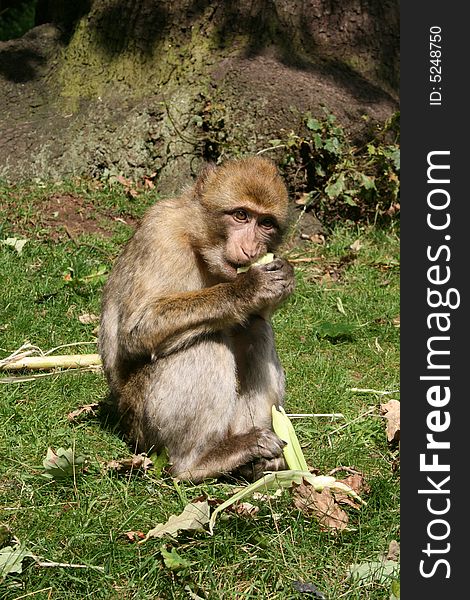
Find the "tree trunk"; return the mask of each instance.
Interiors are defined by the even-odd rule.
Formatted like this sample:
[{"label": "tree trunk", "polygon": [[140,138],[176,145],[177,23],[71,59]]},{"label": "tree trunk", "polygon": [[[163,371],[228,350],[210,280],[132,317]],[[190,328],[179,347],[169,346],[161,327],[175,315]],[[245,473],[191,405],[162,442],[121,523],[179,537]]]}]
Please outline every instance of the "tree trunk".
[{"label": "tree trunk", "polygon": [[161,192],[174,191],[200,167],[201,162],[262,150],[285,131],[298,128],[304,114],[320,115],[324,105],[355,136],[364,128],[363,114],[372,122],[386,120],[397,108],[399,32],[397,0],[356,0],[241,0],[237,2],[194,0],[99,0],[64,3],[59,0],[40,0],[37,12],[38,26],[19,39],[0,43],[0,154],[0,176],[13,180],[21,177],[60,178],[73,174],[105,177],[122,173],[137,179],[154,172]]}]

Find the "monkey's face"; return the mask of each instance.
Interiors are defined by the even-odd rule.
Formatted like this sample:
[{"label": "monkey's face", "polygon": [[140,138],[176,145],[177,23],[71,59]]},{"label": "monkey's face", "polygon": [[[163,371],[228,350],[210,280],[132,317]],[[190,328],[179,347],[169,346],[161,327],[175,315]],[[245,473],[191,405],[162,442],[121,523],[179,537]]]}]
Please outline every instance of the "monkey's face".
[{"label": "monkey's face", "polygon": [[246,203],[241,206],[219,215],[222,235],[218,242],[203,250],[203,255],[210,272],[214,275],[221,277],[225,280],[233,280],[237,275],[237,269],[251,264],[268,251],[274,251],[280,242],[281,236],[280,228],[275,217],[268,213],[263,213]]},{"label": "monkey's face", "polygon": [[219,167],[213,167],[204,171],[198,180],[194,189],[195,199],[199,202],[201,219],[205,232],[202,245],[197,238],[193,243],[201,249],[201,254],[211,274],[224,280],[234,280],[237,274],[237,268],[250,265],[268,251],[274,252],[282,238],[282,234],[286,227],[288,204],[287,190],[273,163],[261,157],[253,157],[236,161],[230,161]]}]

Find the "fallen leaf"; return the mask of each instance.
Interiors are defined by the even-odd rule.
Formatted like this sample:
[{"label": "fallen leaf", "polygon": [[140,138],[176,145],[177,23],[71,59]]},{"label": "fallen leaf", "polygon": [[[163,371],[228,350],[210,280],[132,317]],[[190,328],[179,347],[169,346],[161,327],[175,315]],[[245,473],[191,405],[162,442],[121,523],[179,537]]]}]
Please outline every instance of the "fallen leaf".
[{"label": "fallen leaf", "polygon": [[77,419],[80,415],[89,415],[90,413],[95,416],[96,411],[99,407],[99,403],[93,403],[91,404],[82,406],[72,412],[68,413],[67,417],[69,421],[73,421]]},{"label": "fallen leaf", "polygon": [[257,500],[266,501],[267,501],[278,498],[283,494],[283,490],[284,489],[280,488],[275,491],[275,492],[271,494],[267,494],[258,492],[254,492],[253,495],[253,499]]},{"label": "fallen leaf", "polygon": [[259,511],[259,507],[252,504],[248,502],[242,502],[236,504],[231,507],[232,512],[239,516],[247,518],[252,518],[257,515]]},{"label": "fallen leaf", "polygon": [[392,323],[394,327],[400,328],[400,315],[398,315],[398,316],[393,319],[392,318]]},{"label": "fallen leaf", "polygon": [[[364,476],[360,473],[356,472],[337,482],[345,484],[351,488],[358,496],[369,491],[369,487],[365,484]],[[336,503],[346,504],[354,508],[360,508],[360,503],[358,502],[349,495],[341,491],[335,490],[333,492]]]},{"label": "fallen leaf", "polygon": [[336,301],[338,310],[341,313],[346,316],[346,314],[342,301],[340,297],[337,297]]},{"label": "fallen leaf", "polygon": [[395,441],[399,441],[400,437],[400,402],[392,399],[388,402],[380,405],[381,412],[387,421],[387,440],[390,442]]},{"label": "fallen leaf", "polygon": [[43,461],[43,465],[46,471],[41,476],[51,479],[59,479],[73,476],[82,470],[85,460],[84,456],[76,456],[74,450],[71,448],[67,449],[62,448],[58,448],[57,453],[50,448],[48,448],[46,457]]},{"label": "fallen leaf", "polygon": [[348,340],[352,339],[354,333],[357,327],[349,323],[338,323],[324,322],[319,324],[316,333],[319,337],[324,338],[328,338],[333,341]]},{"label": "fallen leaf", "polygon": [[12,238],[6,238],[5,240],[1,240],[0,243],[11,247],[21,256],[23,248],[26,243],[27,243],[28,239],[21,239],[10,237]]},{"label": "fallen leaf", "polygon": [[167,450],[165,448],[159,453],[155,453],[157,452],[151,454],[150,458],[153,464],[154,474],[157,478],[163,477],[162,476],[164,468],[169,465],[169,459]]},{"label": "fallen leaf", "polygon": [[317,517],[320,525],[323,529],[330,529],[342,531],[347,527],[348,521],[348,515],[339,506],[335,501],[335,499],[330,489],[326,487],[320,492],[316,491],[312,486],[306,483],[295,486],[293,494],[294,500],[294,505],[307,515],[313,515]]},{"label": "fallen leaf", "polygon": [[399,566],[396,561],[384,560],[380,560],[378,561],[372,561],[358,564],[354,564],[349,567],[349,577],[360,581],[364,584],[369,584],[375,582],[382,584],[385,584],[398,576],[399,570]]},{"label": "fallen leaf", "polygon": [[160,538],[166,535],[176,536],[179,530],[189,530],[200,531],[204,530],[204,526],[209,522],[210,510],[209,505],[207,501],[201,501],[203,502],[189,503],[179,515],[171,515],[166,523],[157,524],[155,528],[149,530],[145,538],[142,542],[154,537]]},{"label": "fallen leaf", "polygon": [[169,552],[164,544],[160,549],[163,559],[165,566],[169,569],[176,572],[185,570],[194,564],[193,561],[189,561],[181,557],[178,553],[174,547]]},{"label": "fallen leaf", "polygon": [[186,585],[184,589],[188,594],[189,598],[192,600],[206,600],[206,597],[203,597],[192,591],[189,585]]},{"label": "fallen leaf", "polygon": [[400,552],[400,547],[399,543],[395,540],[392,540],[389,545],[388,552],[385,558],[388,560],[398,561],[399,560]]},{"label": "fallen leaf", "polygon": [[313,598],[320,600],[326,600],[325,595],[321,593],[315,585],[311,583],[305,583],[298,581],[294,581],[292,585],[298,592],[303,593],[313,594]]},{"label": "fallen leaf", "polygon": [[91,324],[99,322],[100,318],[99,316],[91,313],[84,313],[78,317],[78,320],[83,324]]},{"label": "fallen leaf", "polygon": [[399,600],[400,598],[400,581],[396,579],[395,578],[392,582],[391,587],[391,591],[390,600]]},{"label": "fallen leaf", "polygon": [[131,542],[136,542],[145,538],[145,534],[143,532],[139,531],[127,531],[129,532],[125,532],[124,536]]},{"label": "fallen leaf", "polygon": [[27,551],[25,547],[21,545],[15,546],[7,546],[1,549],[0,550],[0,579],[11,573],[22,573],[22,562],[26,557],[34,558],[33,554]]},{"label": "fallen leaf", "polygon": [[113,460],[109,461],[106,465],[107,469],[115,471],[119,473],[126,473],[131,471],[140,470],[146,471],[152,467],[153,463],[151,459],[144,453],[136,455],[133,455],[129,458],[118,460]]},{"label": "fallen leaf", "polygon": [[352,251],[357,253],[362,247],[363,245],[359,239],[356,240],[356,241],[352,243],[349,247]]},{"label": "fallen leaf", "polygon": [[131,180],[126,178],[122,175],[118,175],[115,180],[125,187],[129,187],[132,186],[132,182]]}]

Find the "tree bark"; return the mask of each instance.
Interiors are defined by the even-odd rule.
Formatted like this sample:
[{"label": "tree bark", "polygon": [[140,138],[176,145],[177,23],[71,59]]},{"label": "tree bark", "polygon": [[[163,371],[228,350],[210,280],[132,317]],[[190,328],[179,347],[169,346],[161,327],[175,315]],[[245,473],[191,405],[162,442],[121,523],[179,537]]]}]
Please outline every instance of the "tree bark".
[{"label": "tree bark", "polygon": [[0,43],[0,103],[4,108],[0,115],[0,176],[13,180],[21,177],[60,178],[75,174],[105,177],[120,174],[137,178],[156,172],[160,191],[172,192],[199,169],[201,162],[267,149],[270,140],[297,126],[306,111],[319,116],[324,105],[355,136],[364,128],[363,114],[372,122],[386,120],[398,107],[399,8],[397,0],[242,0],[238,2],[198,0],[80,0],[68,11],[60,0],[40,0],[37,15],[38,26],[19,39]]}]

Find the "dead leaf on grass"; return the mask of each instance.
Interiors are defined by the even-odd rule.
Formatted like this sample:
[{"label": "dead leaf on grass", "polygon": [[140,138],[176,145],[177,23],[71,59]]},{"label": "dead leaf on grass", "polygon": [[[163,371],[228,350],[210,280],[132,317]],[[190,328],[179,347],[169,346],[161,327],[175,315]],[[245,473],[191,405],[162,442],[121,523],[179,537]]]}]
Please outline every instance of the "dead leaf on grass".
[{"label": "dead leaf on grass", "polygon": [[248,502],[242,502],[231,506],[230,509],[232,512],[241,517],[248,518],[253,518],[257,515],[259,511],[259,507],[252,504]]},{"label": "dead leaf on grass", "polygon": [[344,510],[339,507],[330,489],[326,487],[320,492],[316,491],[312,486],[304,482],[299,485],[294,487],[293,495],[294,505],[306,515],[313,515],[317,517],[321,528],[326,530],[330,529],[340,531],[344,530],[347,526],[348,522],[348,516]]},{"label": "dead leaf on grass", "polygon": [[[365,482],[364,477],[361,473],[356,472],[338,481],[347,485],[359,495],[369,492],[370,487]],[[341,491],[334,490],[333,492],[336,503],[345,504],[357,509],[360,508],[361,504],[353,499],[351,496]]]},{"label": "dead leaf on grass", "polygon": [[21,574],[23,568],[22,561],[26,558],[34,558],[34,555],[23,546],[18,544],[14,546],[6,546],[0,550],[0,579],[11,573]]},{"label": "dead leaf on grass", "polygon": [[363,245],[361,241],[358,239],[349,246],[350,250],[351,250],[356,253],[361,249]]},{"label": "dead leaf on grass", "polygon": [[266,501],[272,500],[280,497],[283,493],[283,489],[279,487],[275,492],[271,494],[256,492],[253,493],[253,499],[257,500]]},{"label": "dead leaf on grass", "polygon": [[200,531],[204,530],[204,526],[209,522],[210,514],[210,509],[207,500],[201,502],[189,503],[179,515],[171,515],[168,520],[164,523],[157,524],[155,528],[149,530],[144,540],[138,543],[146,541],[151,538],[160,538],[165,535],[176,536],[180,530],[191,531]]},{"label": "dead leaf on grass", "polygon": [[99,322],[100,318],[99,316],[91,313],[84,313],[78,317],[78,320],[83,324],[91,324]]},{"label": "dead leaf on grass", "polygon": [[45,471],[41,476],[51,479],[60,479],[73,476],[82,471],[85,461],[85,456],[76,456],[74,449],[70,448],[68,449],[58,448],[56,453],[52,449],[52,448],[48,448],[46,458],[43,460],[43,464]]},{"label": "dead leaf on grass", "polygon": [[141,470],[146,471],[150,469],[153,465],[152,460],[144,453],[136,455],[132,455],[132,457],[119,460],[113,460],[109,461],[106,465],[107,469],[115,471],[119,473],[126,473],[132,471]]},{"label": "dead leaf on grass", "polygon": [[399,562],[400,550],[400,545],[396,540],[392,540],[389,545],[388,552],[385,558],[386,560],[395,561]]},{"label": "dead leaf on grass", "polygon": [[399,575],[399,566],[396,561],[386,560],[378,560],[376,561],[372,561],[354,564],[349,567],[349,577],[352,579],[358,580],[365,585],[377,582],[383,585],[390,583]]},{"label": "dead leaf on grass", "polygon": [[387,421],[387,440],[390,442],[395,441],[399,441],[400,437],[400,402],[392,399],[388,402],[380,405],[380,409],[382,414]]},{"label": "dead leaf on grass", "polygon": [[20,239],[12,237],[0,241],[1,244],[12,247],[20,256],[21,256],[24,245],[27,243],[28,239]]},{"label": "dead leaf on grass", "polygon": [[67,418],[70,421],[75,421],[79,417],[83,415],[95,415],[96,411],[99,407],[99,403],[93,403],[91,404],[82,406],[72,412],[68,413]]},{"label": "dead leaf on grass", "polygon": [[128,541],[133,542],[137,542],[137,541],[145,539],[145,534],[141,531],[129,531],[124,533],[124,535],[127,539]]}]

